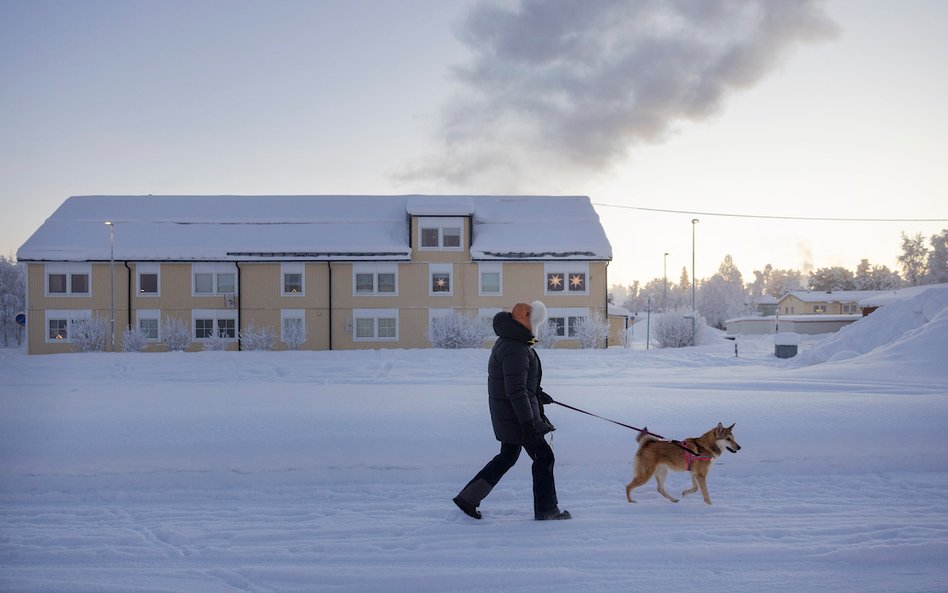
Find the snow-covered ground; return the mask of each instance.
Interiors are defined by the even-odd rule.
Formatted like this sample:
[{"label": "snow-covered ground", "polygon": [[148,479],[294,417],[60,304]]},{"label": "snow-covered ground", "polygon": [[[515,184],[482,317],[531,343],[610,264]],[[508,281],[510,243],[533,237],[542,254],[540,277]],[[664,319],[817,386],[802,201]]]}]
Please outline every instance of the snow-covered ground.
[{"label": "snow-covered ground", "polygon": [[[624,501],[635,445],[633,431],[556,406],[551,408],[559,499],[575,518],[565,522],[533,522],[528,461],[526,455],[484,502],[481,522],[460,514],[450,499],[498,449],[490,431],[485,392],[487,350],[24,355],[20,350],[0,350],[0,590],[4,592],[506,592],[674,591],[789,592],[944,592],[948,585],[948,287],[891,304],[833,336],[804,337],[796,359],[775,359],[771,337],[740,338],[736,358],[733,343],[722,339],[694,348],[675,350],[542,351],[545,388],[561,401],[674,438],[697,436],[718,422],[733,423],[742,451],[719,459],[709,477],[712,507],[695,494],[673,505],[649,486],[637,491],[638,505]],[[685,474],[672,474],[668,490],[678,492],[690,483]]]}]

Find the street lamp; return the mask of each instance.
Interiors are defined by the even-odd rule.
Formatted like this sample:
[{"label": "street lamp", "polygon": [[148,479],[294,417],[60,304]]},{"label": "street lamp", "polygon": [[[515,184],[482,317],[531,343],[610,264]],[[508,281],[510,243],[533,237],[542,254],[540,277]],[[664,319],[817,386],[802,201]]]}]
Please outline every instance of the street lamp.
[{"label": "street lamp", "polygon": [[667,257],[670,253],[666,252],[664,253],[663,268],[663,313],[667,313]]},{"label": "street lamp", "polygon": [[110,265],[110,327],[109,348],[113,353],[115,349],[115,288],[114,265],[114,223],[110,221],[104,222],[109,228]]},{"label": "street lamp", "polygon": [[691,220],[692,224],[692,346],[696,345],[696,336],[695,319],[696,315],[695,298],[696,279],[695,274],[695,226],[700,220],[695,218]]}]

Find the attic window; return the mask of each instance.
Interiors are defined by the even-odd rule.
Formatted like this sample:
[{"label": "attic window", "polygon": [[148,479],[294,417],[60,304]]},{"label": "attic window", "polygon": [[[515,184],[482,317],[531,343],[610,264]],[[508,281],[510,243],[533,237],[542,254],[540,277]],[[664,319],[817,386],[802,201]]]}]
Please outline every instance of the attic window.
[{"label": "attic window", "polygon": [[462,250],[463,219],[455,217],[430,217],[419,219],[419,245],[421,250],[439,250],[458,251]]}]

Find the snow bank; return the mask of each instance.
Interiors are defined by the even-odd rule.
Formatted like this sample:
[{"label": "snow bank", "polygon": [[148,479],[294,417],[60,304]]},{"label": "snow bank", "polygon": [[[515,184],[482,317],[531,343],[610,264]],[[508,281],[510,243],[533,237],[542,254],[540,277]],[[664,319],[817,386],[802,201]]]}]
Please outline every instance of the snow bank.
[{"label": "snow bank", "polygon": [[916,364],[943,367],[948,359],[948,332],[945,327],[945,313],[948,308],[948,286],[938,285],[901,300],[894,301],[878,309],[869,315],[831,335],[797,357],[800,364],[811,364],[842,361],[873,353],[875,358],[910,360]]}]

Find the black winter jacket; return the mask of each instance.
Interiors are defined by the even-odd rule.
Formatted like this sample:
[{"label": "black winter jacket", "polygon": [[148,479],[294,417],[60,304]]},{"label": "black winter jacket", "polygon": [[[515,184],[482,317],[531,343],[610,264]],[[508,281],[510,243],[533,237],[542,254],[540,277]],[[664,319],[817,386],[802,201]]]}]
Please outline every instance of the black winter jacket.
[{"label": "black winter jacket", "polygon": [[538,356],[532,347],[535,337],[508,312],[500,312],[493,318],[493,328],[498,338],[492,349],[488,366],[488,388],[490,413],[495,437],[501,442],[522,444],[524,440],[523,424],[532,420],[543,418],[543,409],[538,397],[542,372]]}]

